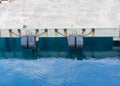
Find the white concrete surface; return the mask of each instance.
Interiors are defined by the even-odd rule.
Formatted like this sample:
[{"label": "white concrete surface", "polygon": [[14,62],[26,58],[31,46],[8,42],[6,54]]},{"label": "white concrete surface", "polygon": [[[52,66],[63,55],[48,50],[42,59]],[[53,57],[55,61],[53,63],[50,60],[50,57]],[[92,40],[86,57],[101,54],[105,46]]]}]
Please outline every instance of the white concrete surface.
[{"label": "white concrete surface", "polygon": [[28,27],[29,28],[65,28],[63,27],[70,28],[72,27],[77,28],[84,27],[105,28],[118,28],[120,24],[120,0],[14,0],[10,3],[0,4],[0,28],[22,28],[22,25],[26,24]]}]

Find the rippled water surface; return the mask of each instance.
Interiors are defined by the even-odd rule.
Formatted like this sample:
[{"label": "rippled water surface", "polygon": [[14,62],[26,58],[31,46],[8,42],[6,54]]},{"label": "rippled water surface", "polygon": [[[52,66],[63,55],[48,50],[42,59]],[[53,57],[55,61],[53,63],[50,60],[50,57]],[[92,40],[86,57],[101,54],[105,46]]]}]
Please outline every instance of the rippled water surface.
[{"label": "rippled water surface", "polygon": [[110,58],[95,60],[92,59],[88,60],[77,60],[57,58],[46,58],[44,59],[30,60],[12,59],[1,59],[0,62],[0,86],[120,86],[120,81],[119,83],[120,77],[120,61],[117,59],[110,59]]}]

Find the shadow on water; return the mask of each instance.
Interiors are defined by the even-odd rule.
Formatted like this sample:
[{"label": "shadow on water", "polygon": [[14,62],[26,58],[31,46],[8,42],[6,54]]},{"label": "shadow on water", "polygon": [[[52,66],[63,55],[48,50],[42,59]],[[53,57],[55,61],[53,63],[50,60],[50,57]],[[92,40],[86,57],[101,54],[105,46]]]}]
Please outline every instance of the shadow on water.
[{"label": "shadow on water", "polygon": [[[64,58],[75,59],[79,60],[92,58],[97,59],[99,59],[109,57],[119,57],[120,55],[120,49],[115,49],[113,48],[119,46],[115,44],[120,44],[119,42],[113,42],[113,37],[84,37],[84,42],[83,49],[70,49],[70,47],[68,47],[67,37],[40,37],[36,44],[37,47],[34,50],[30,48],[23,48],[21,45],[21,39],[19,38],[1,38],[0,41],[1,42],[0,49],[0,58],[3,59],[11,58],[28,59],[34,59],[45,58],[50,58],[54,57],[56,58],[60,57]],[[21,46],[18,46],[19,45]]]},{"label": "shadow on water", "polygon": [[89,51],[85,51],[81,49],[77,50],[73,50],[65,51],[49,51],[45,52],[47,51],[42,51],[38,52],[34,50],[31,56],[31,53],[24,53],[24,54],[23,56],[23,52],[13,52],[15,53],[11,52],[8,52],[0,53],[0,58],[3,59],[14,58],[23,59],[30,60],[34,60],[42,58],[60,58],[58,57],[69,59],[74,59],[78,60],[89,59],[93,58],[94,59],[102,59],[108,57],[113,58],[117,57],[119,60],[120,55],[120,51],[112,51],[114,50],[110,51],[91,51],[93,50]]}]

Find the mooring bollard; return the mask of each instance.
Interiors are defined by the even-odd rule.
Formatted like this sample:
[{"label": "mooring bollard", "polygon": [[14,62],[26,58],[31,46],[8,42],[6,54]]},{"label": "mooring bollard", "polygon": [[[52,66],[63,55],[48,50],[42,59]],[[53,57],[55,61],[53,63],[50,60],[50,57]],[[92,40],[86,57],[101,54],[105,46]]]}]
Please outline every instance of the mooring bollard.
[{"label": "mooring bollard", "polygon": [[35,36],[37,37],[39,34],[39,30],[37,29],[36,28]]},{"label": "mooring bollard", "polygon": [[57,38],[58,34],[58,29],[55,29],[55,35]]},{"label": "mooring bollard", "polygon": [[21,38],[22,33],[21,35],[21,31],[22,30],[18,29],[18,34]]},{"label": "mooring bollard", "polygon": [[82,29],[82,36],[86,35],[85,34],[86,29]]},{"label": "mooring bollard", "polygon": [[14,36],[12,35],[12,31],[13,30],[9,29],[9,33],[10,37]]},{"label": "mooring bollard", "polygon": [[92,35],[94,38],[95,34],[95,29],[93,27],[92,31]]},{"label": "mooring bollard", "polygon": [[67,36],[67,29],[64,29],[64,36]]},{"label": "mooring bollard", "polygon": [[1,36],[1,29],[0,31],[0,38]]},{"label": "mooring bollard", "polygon": [[45,29],[45,34],[47,38],[48,36],[48,29]]}]

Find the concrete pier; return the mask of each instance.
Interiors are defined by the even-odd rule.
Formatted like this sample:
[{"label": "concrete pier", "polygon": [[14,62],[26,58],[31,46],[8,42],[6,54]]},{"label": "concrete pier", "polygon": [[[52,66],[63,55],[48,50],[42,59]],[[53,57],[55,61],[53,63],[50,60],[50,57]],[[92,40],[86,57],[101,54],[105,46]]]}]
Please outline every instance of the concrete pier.
[{"label": "concrete pier", "polygon": [[20,28],[24,25],[27,25],[29,29],[30,28],[94,28],[119,28],[120,22],[120,0],[12,0],[11,3],[6,3],[0,4],[0,28]]}]

